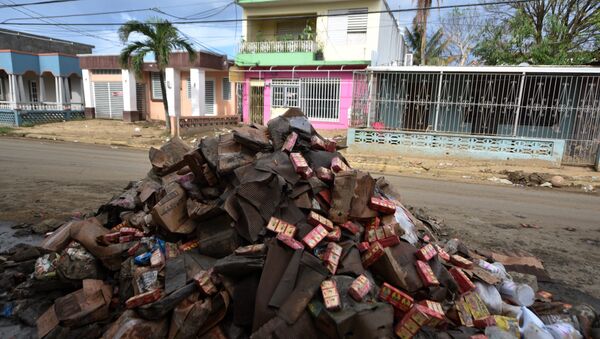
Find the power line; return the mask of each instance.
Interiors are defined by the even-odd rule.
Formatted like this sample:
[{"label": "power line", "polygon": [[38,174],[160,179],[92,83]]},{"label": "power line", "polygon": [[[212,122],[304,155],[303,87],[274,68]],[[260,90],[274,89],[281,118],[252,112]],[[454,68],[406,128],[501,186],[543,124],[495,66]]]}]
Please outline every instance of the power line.
[{"label": "power line", "polygon": [[[305,15],[289,15],[283,16],[261,17],[250,18],[232,19],[206,20],[198,20],[176,21],[172,22],[172,24],[186,25],[189,24],[202,24],[225,23],[256,21],[285,20],[288,19],[308,19],[322,17],[326,17],[347,16],[347,13],[326,13],[328,14]],[[500,1],[484,3],[476,3],[456,5],[433,6],[421,8],[413,8],[388,10],[370,11],[363,13],[370,14],[394,13],[405,12],[410,12],[423,10],[440,9],[449,9],[458,8],[477,7],[495,5],[510,5],[530,2],[535,0],[514,0],[512,1]],[[124,23],[107,22],[109,23],[66,23],[60,25],[79,26],[120,26]],[[12,25],[27,26],[51,26],[57,24],[41,23],[12,23]]]},{"label": "power line", "polygon": [[6,4],[0,5],[0,9],[5,8],[13,8],[27,6],[32,6],[49,4],[58,3],[70,2],[81,1],[79,0],[49,0],[45,1],[42,1],[26,3],[20,3]]},{"label": "power line", "polygon": [[114,14],[118,14],[135,12],[146,11],[150,11],[154,8],[145,8],[143,9],[121,10],[117,11],[97,12],[90,13],[70,14],[64,15],[46,16],[42,16],[26,18],[10,18],[3,21],[2,20],[2,24],[7,23],[11,21],[22,20],[44,19],[63,18],[73,17],[90,16],[94,16]]},{"label": "power line", "polygon": [[[58,22],[54,20],[48,19],[38,19],[46,24],[60,27],[66,30],[73,32],[77,32],[84,35],[113,43],[113,44],[117,44],[117,42],[106,38],[91,34],[85,32],[81,30],[75,28],[67,27]],[[34,18],[34,16],[26,12],[29,12],[39,16],[41,14],[31,9],[25,8],[22,9],[14,7],[10,9],[12,9],[30,17]],[[12,4],[17,4],[11,0],[6,0]],[[0,3],[6,5],[5,1]]]}]

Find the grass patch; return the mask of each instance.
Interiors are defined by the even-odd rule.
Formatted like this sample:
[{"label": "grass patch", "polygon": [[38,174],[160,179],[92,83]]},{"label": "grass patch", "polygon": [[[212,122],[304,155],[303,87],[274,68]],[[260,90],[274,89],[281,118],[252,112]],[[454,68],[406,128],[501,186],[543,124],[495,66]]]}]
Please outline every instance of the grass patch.
[{"label": "grass patch", "polygon": [[0,126],[0,135],[9,134],[11,131],[12,133],[13,128],[12,127],[4,126]]}]

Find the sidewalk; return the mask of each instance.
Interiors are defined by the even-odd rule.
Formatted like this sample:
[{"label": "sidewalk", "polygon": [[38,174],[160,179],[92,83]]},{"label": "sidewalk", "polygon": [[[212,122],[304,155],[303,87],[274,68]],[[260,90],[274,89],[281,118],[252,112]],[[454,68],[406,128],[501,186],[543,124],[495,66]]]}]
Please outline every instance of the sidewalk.
[{"label": "sidewalk", "polygon": [[[510,174],[522,170],[526,175],[536,174],[549,180],[552,176],[559,175],[565,179],[565,189],[577,191],[589,191],[592,185],[596,191],[600,190],[600,173],[586,167],[573,167],[569,166],[551,167],[544,163],[538,163],[531,161],[484,161],[449,157],[439,158],[429,158],[414,156],[382,154],[364,154],[350,148],[342,152],[356,168],[372,172],[464,182],[472,182],[505,185],[513,185],[508,179]],[[9,131],[8,135],[32,138],[130,147],[146,149],[152,146],[159,146],[169,138],[163,125],[156,122],[145,122],[127,123],[119,121],[95,119],[93,120],[73,121],[18,128]],[[192,144],[201,137],[226,132],[227,128],[215,128],[191,137],[184,137],[184,140]],[[325,137],[345,136],[345,130],[323,131]],[[509,178],[513,179],[522,175],[512,174]]]}]

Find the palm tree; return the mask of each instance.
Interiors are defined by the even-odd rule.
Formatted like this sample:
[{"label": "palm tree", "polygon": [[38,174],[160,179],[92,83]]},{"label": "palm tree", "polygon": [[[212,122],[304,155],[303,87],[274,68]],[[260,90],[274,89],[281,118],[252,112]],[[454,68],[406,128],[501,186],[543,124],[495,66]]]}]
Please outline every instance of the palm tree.
[{"label": "palm tree", "polygon": [[133,33],[142,35],[145,39],[130,42],[121,52],[120,57],[120,62],[123,68],[132,68],[138,77],[142,77],[144,58],[151,53],[152,53],[159,70],[160,83],[166,122],[167,131],[171,133],[171,126],[170,119],[168,115],[168,104],[165,85],[165,70],[169,63],[169,55],[172,50],[182,50],[187,51],[190,62],[194,61],[196,57],[196,53],[193,47],[179,34],[179,30],[168,21],[161,19],[151,19],[145,22],[141,22],[136,20],[131,20],[122,25],[119,29],[119,35],[122,42],[127,43],[131,34]]},{"label": "palm tree", "polygon": [[[421,55],[424,55],[427,43],[426,42],[427,22],[433,1],[431,0],[413,0],[417,5],[419,9],[415,18],[416,26],[419,27],[421,40],[420,39],[419,50]],[[441,1],[442,0],[437,0],[438,7]],[[422,61],[421,65],[425,65]]]},{"label": "palm tree", "polygon": [[[413,59],[415,64],[426,65],[446,65],[453,61],[456,57],[454,56],[447,56],[446,54],[448,42],[444,37],[443,31],[440,27],[434,34],[427,38],[428,37],[423,38],[415,18],[412,25],[412,31],[407,28],[405,30],[405,36],[410,49],[414,51]],[[421,50],[421,41],[425,41],[425,50]]]}]

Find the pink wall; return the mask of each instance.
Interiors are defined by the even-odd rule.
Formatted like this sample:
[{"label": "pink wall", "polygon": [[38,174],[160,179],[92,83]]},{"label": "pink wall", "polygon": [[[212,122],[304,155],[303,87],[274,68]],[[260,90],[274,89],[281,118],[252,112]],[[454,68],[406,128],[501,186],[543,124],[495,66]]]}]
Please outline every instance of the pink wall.
[{"label": "pink wall", "polygon": [[[269,121],[271,114],[271,89],[270,84],[273,79],[328,78],[328,71],[300,72],[294,72],[293,76],[291,71],[275,71],[273,72],[248,72],[245,75],[245,81],[243,97],[243,116],[244,122],[250,122],[250,79],[259,79],[264,80],[265,84],[264,93],[264,125]],[[313,126],[318,129],[343,129],[348,127],[348,116],[352,101],[353,69],[346,71],[333,71],[329,72],[329,78],[340,78],[340,99],[338,121],[322,121],[311,119]]]}]

